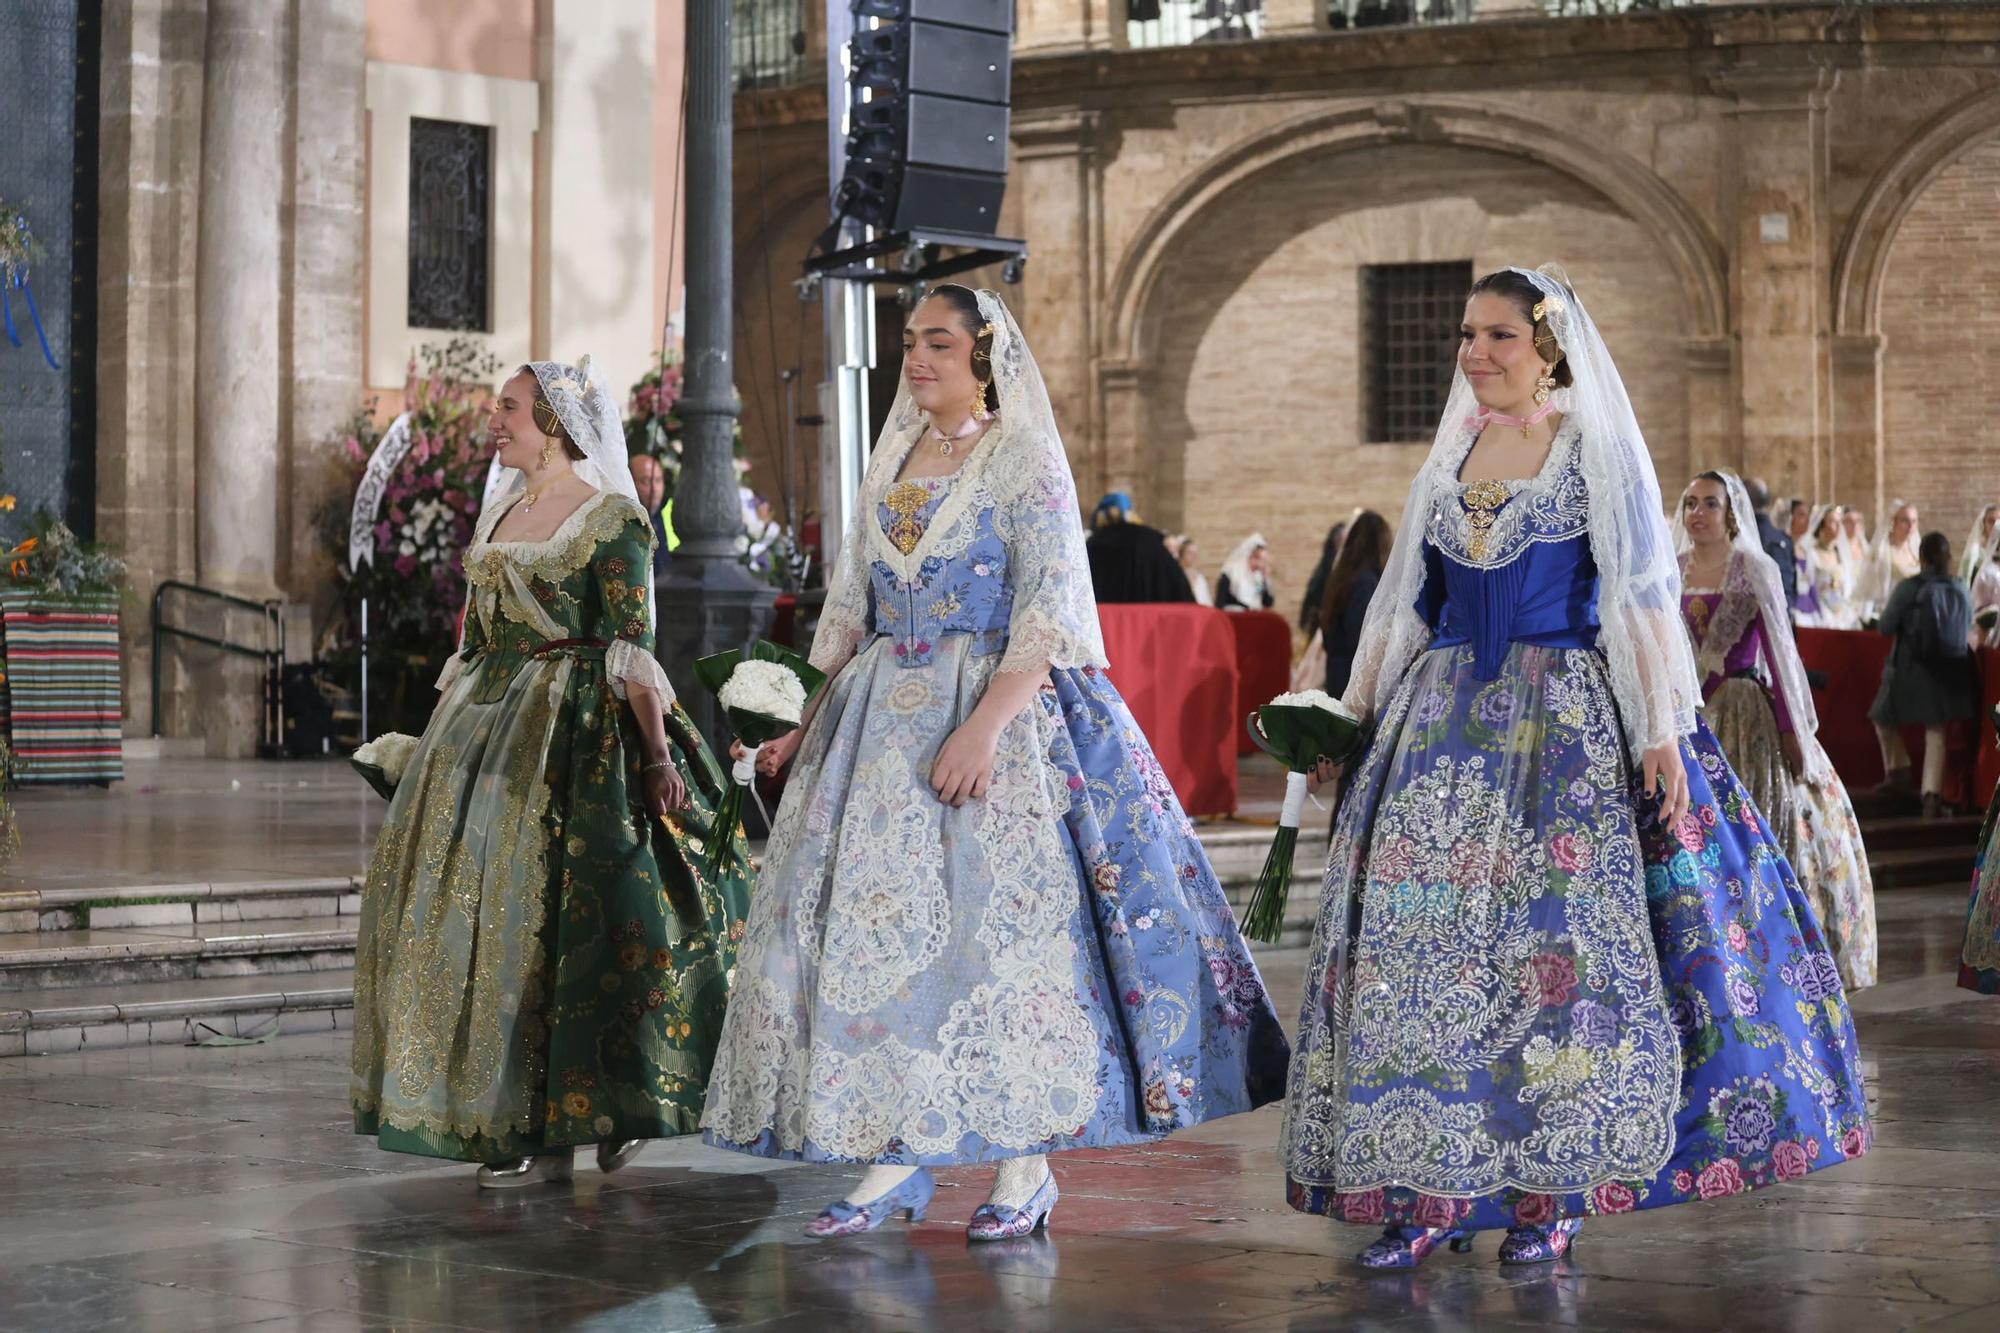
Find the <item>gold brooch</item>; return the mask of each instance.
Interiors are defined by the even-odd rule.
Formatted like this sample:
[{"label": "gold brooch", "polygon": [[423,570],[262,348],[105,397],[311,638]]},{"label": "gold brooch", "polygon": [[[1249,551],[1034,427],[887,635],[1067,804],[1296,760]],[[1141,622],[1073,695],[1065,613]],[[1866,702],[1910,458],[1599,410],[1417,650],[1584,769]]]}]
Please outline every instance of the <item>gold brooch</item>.
[{"label": "gold brooch", "polygon": [[906,481],[894,487],[885,498],[885,503],[895,517],[887,532],[890,541],[905,557],[912,553],[924,535],[925,527],[917,517],[929,502],[930,494],[926,487]]},{"label": "gold brooch", "polygon": [[1511,498],[1511,490],[1505,482],[1495,479],[1485,479],[1469,485],[1464,494],[1464,502],[1468,510],[1467,521],[1471,530],[1466,543],[1467,555],[1473,562],[1484,561],[1489,549],[1491,531],[1496,520],[1497,510]]},{"label": "gold brooch", "polygon": [[1567,310],[1565,303],[1558,297],[1551,295],[1544,298],[1533,307],[1532,315],[1534,320],[1538,323],[1543,321],[1547,315],[1563,313]]}]

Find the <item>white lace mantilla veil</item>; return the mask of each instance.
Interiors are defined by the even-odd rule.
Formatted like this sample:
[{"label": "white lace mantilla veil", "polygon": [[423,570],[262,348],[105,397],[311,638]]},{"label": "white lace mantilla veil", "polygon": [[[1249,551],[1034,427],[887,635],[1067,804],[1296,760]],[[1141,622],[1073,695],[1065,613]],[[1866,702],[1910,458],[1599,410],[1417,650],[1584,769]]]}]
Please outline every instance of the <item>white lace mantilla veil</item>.
[{"label": "white lace mantilla veil", "polygon": [[[1824,780],[1834,772],[1829,758],[1816,736],[1819,722],[1803,663],[1796,645],[1778,566],[1763,548],[1756,525],[1756,514],[1742,480],[1734,471],[1721,470],[1736,531],[1731,540],[1732,553],[1722,587],[1722,601],[1711,618],[1704,644],[1696,650],[1696,663],[1702,679],[1721,672],[1727,655],[1747,628],[1753,614],[1760,615],[1769,649],[1766,662],[1785,700],[1805,761],[1805,778],[1816,783]],[[1683,554],[1693,551],[1684,520],[1686,496],[1695,484],[1692,480],[1684,491],[1672,525],[1677,550]]]},{"label": "white lace mantilla veil", "polygon": [[[991,507],[1002,538],[1009,537],[1009,511],[1023,505],[1076,516],[1052,549],[1048,541],[1009,543],[1014,600],[1008,643],[999,671],[1107,667],[1085,549],[1083,527],[1073,477],[1042,376],[1015,319],[997,294],[984,288],[976,293],[981,316],[995,328],[990,356],[998,398],[997,419],[957,474],[950,494],[933,516],[924,554],[947,558],[964,550],[975,536],[979,513]],[[927,423],[904,378],[870,460],[829,585],[809,660],[830,675],[851,659],[869,628],[869,563],[878,556],[898,565],[899,553],[881,536],[877,513]]]},{"label": "white lace mantilla veil", "polygon": [[[1573,385],[1556,391],[1557,409],[1580,425],[1579,461],[1589,498],[1588,536],[1598,572],[1599,642],[1634,761],[1647,750],[1691,733],[1701,693],[1681,616],[1679,567],[1651,460],[1624,386],[1600,333],[1560,270],[1547,264],[1540,270],[1513,268],[1552,301],[1547,322],[1567,359]],[[1345,702],[1366,719],[1379,716],[1432,633],[1416,609],[1425,573],[1421,536],[1432,499],[1457,480],[1447,472],[1477,401],[1461,370],[1457,370],[1432,448],[1410,489],[1397,541],[1368,610]]]},{"label": "white lace mantilla veil", "polygon": [[1969,586],[1976,577],[1993,550],[2000,547],[2000,524],[1996,524],[1994,532],[1989,535],[1982,534],[1985,514],[1989,506],[1987,502],[1980,502],[1976,508],[1966,540],[1958,549],[1959,578]]}]

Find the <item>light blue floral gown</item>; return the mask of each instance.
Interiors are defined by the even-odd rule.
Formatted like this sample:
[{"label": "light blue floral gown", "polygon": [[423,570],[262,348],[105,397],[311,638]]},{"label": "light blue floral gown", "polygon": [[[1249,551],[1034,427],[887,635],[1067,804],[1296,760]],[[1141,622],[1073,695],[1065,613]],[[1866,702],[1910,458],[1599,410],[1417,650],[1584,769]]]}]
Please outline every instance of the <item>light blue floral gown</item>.
[{"label": "light blue floral gown", "polygon": [[[802,741],[750,914],[703,1123],[710,1143],[758,1155],[819,1161],[939,1165],[1140,1142],[1281,1097],[1288,1047],[1258,973],[1197,838],[1124,702],[1100,668],[1060,664],[1098,656],[1096,624],[1073,485],[1058,456],[989,440],[955,477],[871,487],[877,521],[866,534],[866,609],[858,655],[840,672]],[[928,774],[944,740],[971,714],[997,669],[1029,670],[1056,661],[1050,684],[1001,734],[988,795],[953,810],[933,793]]]},{"label": "light blue floral gown", "polygon": [[1796,1178],[1862,1153],[1870,1141],[1855,1036],[1838,973],[1804,893],[1704,723],[1682,742],[1693,812],[1668,829],[1638,794],[1603,655],[1577,428],[1566,422],[1537,478],[1509,483],[1455,481],[1477,431],[1446,459],[1420,532],[1427,572],[1418,608],[1433,634],[1384,709],[1335,823],[1289,1095],[1284,1145],[1292,1206],[1357,1222],[1482,1230],[1717,1197]]}]

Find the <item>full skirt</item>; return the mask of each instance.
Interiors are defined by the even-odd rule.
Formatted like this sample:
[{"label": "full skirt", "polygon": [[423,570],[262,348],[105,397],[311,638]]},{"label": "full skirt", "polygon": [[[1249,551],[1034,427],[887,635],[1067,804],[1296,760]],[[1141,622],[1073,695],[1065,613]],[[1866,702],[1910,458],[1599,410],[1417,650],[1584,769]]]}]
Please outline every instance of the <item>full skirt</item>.
[{"label": "full skirt", "polygon": [[940,746],[976,707],[999,659],[960,634],[943,638],[928,664],[902,666],[880,639],[839,675],[804,741],[780,811],[751,917],[703,1122],[710,1143],[763,1157],[942,1165],[1141,1141],[1282,1097],[1287,1050],[1281,1027],[1209,863],[1149,748],[1108,678],[1095,671],[1063,670],[1002,733],[987,794],[955,809],[939,801],[928,778]]},{"label": "full skirt", "polygon": [[1978,842],[1958,984],[1967,989],[1990,995],[2000,995],[2000,788],[1995,788]]},{"label": "full skirt", "polygon": [[1877,981],[1878,949],[1873,885],[1858,820],[1843,783],[1830,769],[1822,781],[1794,778],[1783,757],[1775,713],[1768,695],[1758,682],[1741,677],[1724,680],[1709,697],[1705,712],[1717,741],[1753,805],[1765,816],[1800,884],[1805,889],[1848,991],[1867,988]]},{"label": "full skirt", "polygon": [[674,758],[696,806],[692,815],[662,823],[638,809],[637,729],[605,680],[601,659],[557,657],[527,663],[492,702],[477,700],[479,672],[468,671],[445,693],[395,793],[367,874],[357,944],[351,1098],[357,1132],[376,1136],[384,1149],[490,1163],[582,1143],[684,1135],[697,1128],[748,896],[747,878],[733,866],[715,881],[702,874],[702,840],[720,790],[720,773],[685,713],[672,705],[667,721]]},{"label": "full skirt", "polygon": [[1478,680],[1469,648],[1432,649],[1411,669],[1389,707],[1336,819],[1282,1140],[1292,1206],[1357,1222],[1493,1228],[1718,1197],[1798,1177],[1861,1154],[1871,1142],[1852,1020],[1812,910],[1762,819],[1703,725],[1683,745],[1693,812],[1668,829],[1637,794],[1602,659],[1594,652],[1515,645],[1497,680]]}]

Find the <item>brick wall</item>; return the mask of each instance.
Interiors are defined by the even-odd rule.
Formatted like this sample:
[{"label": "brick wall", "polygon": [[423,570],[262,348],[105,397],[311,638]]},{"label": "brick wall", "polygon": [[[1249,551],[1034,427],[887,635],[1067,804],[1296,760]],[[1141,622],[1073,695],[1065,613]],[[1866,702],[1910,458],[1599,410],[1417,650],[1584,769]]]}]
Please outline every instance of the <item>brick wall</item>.
[{"label": "brick wall", "polygon": [[1994,219],[2000,216],[2000,135],[1983,142],[1944,170],[1916,201],[1892,244],[1880,310],[1880,325],[1886,339],[1883,376],[1887,490],[1919,505],[1924,528],[1944,530],[1956,549],[1970,527],[1977,505],[2000,498],[2000,432],[1994,425],[1993,363],[2000,343],[2000,256],[1992,245]]},{"label": "brick wall", "polygon": [[1339,154],[1273,171],[1217,203],[1180,252],[1147,313],[1149,355],[1143,381],[1148,435],[1134,497],[1151,522],[1193,534],[1212,580],[1227,551],[1248,532],[1260,529],[1274,546],[1282,611],[1295,612],[1328,525],[1364,504],[1397,521],[1428,440],[1401,446],[1364,445],[1360,350],[1359,268],[1364,264],[1472,259],[1476,272],[1556,258],[1568,268],[1620,365],[1665,486],[1676,492],[1686,474],[1686,388],[1680,346],[1685,316],[1669,270],[1642,228],[1583,186],[1526,160],[1464,149],[1408,146]]}]

